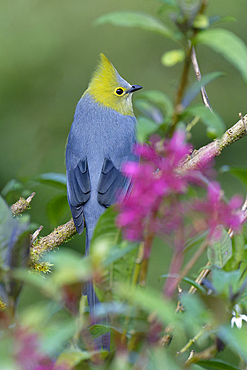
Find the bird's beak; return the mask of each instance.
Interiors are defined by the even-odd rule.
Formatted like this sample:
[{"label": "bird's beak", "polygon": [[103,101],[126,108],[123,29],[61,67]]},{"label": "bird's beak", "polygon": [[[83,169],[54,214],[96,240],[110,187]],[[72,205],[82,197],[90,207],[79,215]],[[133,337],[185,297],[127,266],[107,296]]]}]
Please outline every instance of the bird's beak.
[{"label": "bird's beak", "polygon": [[130,89],[129,88],[128,93],[132,93],[143,88],[142,86],[138,85],[132,85]]}]

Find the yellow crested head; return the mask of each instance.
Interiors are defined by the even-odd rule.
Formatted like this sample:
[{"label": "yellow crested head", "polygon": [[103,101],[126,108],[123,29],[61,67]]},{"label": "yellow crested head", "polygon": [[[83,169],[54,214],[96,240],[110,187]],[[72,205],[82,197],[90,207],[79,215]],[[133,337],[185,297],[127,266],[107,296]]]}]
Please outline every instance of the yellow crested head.
[{"label": "yellow crested head", "polygon": [[141,86],[137,85],[131,85],[120,76],[117,71],[111,63],[104,54],[100,54],[100,58],[99,63],[90,81],[88,88],[86,92],[90,94],[93,99],[101,105],[115,110],[124,115],[134,115],[133,110],[131,97],[133,92],[142,88]]}]

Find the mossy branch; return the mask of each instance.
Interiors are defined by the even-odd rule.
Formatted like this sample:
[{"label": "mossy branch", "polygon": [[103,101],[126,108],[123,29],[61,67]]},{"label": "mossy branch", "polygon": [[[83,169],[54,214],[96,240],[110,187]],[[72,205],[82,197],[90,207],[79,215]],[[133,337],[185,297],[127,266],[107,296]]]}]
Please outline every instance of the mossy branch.
[{"label": "mossy branch", "polygon": [[25,199],[21,197],[20,198],[17,202],[12,205],[11,208],[14,217],[15,216],[20,215],[28,209],[30,209],[30,205],[32,200],[35,195],[35,192],[34,192],[26,199]]}]

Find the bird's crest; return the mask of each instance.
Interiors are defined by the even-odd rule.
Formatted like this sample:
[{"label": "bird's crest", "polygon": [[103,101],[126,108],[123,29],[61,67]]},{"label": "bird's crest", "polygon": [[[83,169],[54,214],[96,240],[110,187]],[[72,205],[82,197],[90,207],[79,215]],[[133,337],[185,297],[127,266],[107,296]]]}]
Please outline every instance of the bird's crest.
[{"label": "bird's crest", "polygon": [[120,86],[123,92],[131,88],[131,85],[120,76],[117,71],[112,64],[105,55],[101,53],[99,62],[97,67],[90,81],[87,91],[93,98],[97,102],[102,105],[113,109],[125,115],[133,115],[132,105],[130,97],[126,96],[117,96],[116,91]]}]

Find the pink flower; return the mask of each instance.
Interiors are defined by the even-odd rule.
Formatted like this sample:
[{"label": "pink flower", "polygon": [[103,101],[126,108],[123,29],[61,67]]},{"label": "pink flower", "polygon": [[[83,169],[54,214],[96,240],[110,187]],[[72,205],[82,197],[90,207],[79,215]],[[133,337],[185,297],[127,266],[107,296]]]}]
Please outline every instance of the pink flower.
[{"label": "pink flower", "polygon": [[[137,144],[134,149],[136,154],[140,156],[140,164],[129,162],[125,163],[122,170],[125,175],[132,179],[133,186],[131,192],[123,199],[119,203],[119,214],[117,218],[117,225],[123,229],[125,237],[130,240],[142,240],[146,232],[169,234],[185,224],[185,219],[188,215],[188,210],[195,210],[202,214],[203,226],[208,229],[210,238],[217,236],[217,229],[218,225],[222,225],[227,228],[238,230],[241,224],[239,207],[241,206],[241,197],[236,196],[232,198],[228,204],[223,199],[223,193],[219,184],[215,182],[211,183],[202,173],[203,170],[209,170],[209,164],[212,154],[210,150],[210,155],[205,154],[199,168],[197,167],[193,170],[181,171],[181,165],[186,157],[191,151],[191,146],[185,142],[185,133],[179,129],[170,140],[165,140],[162,147],[157,141],[153,141],[149,147],[147,144]],[[204,186],[208,184],[207,200],[195,200],[192,205],[183,199],[182,195],[186,193],[190,184],[196,184],[200,186]]]},{"label": "pink flower", "polygon": [[192,207],[192,208],[201,213],[203,218],[206,222],[207,227],[209,231],[209,237],[216,238],[220,237],[217,230],[218,225],[222,225],[226,228],[230,228],[236,231],[240,229],[241,225],[241,212],[240,208],[242,203],[242,197],[237,195],[236,195],[230,200],[228,204],[224,201],[223,196],[224,194],[220,187],[219,183],[215,182],[209,184],[208,189],[207,200],[196,200]]},{"label": "pink flower", "polygon": [[[119,205],[120,212],[117,218],[117,222],[118,226],[122,227],[126,238],[132,240],[141,240],[148,226],[149,231],[157,232],[160,227],[171,232],[178,224],[181,220],[181,216],[177,217],[179,213],[174,209],[178,207],[174,204],[174,196],[187,192],[188,184],[188,175],[186,174],[179,176],[177,172],[178,167],[185,156],[189,154],[191,147],[185,141],[185,135],[183,131],[177,131],[170,140],[165,141],[163,147],[164,156],[158,153],[155,149],[155,145],[148,146],[147,144],[137,144],[134,149],[135,153],[141,157],[141,164],[130,162],[125,163],[122,170],[124,174],[132,179],[133,185],[131,192]],[[162,204],[163,204],[163,212],[161,215],[159,211]],[[167,206],[164,206],[164,202],[166,202]],[[170,212],[172,208],[174,212]]]}]

